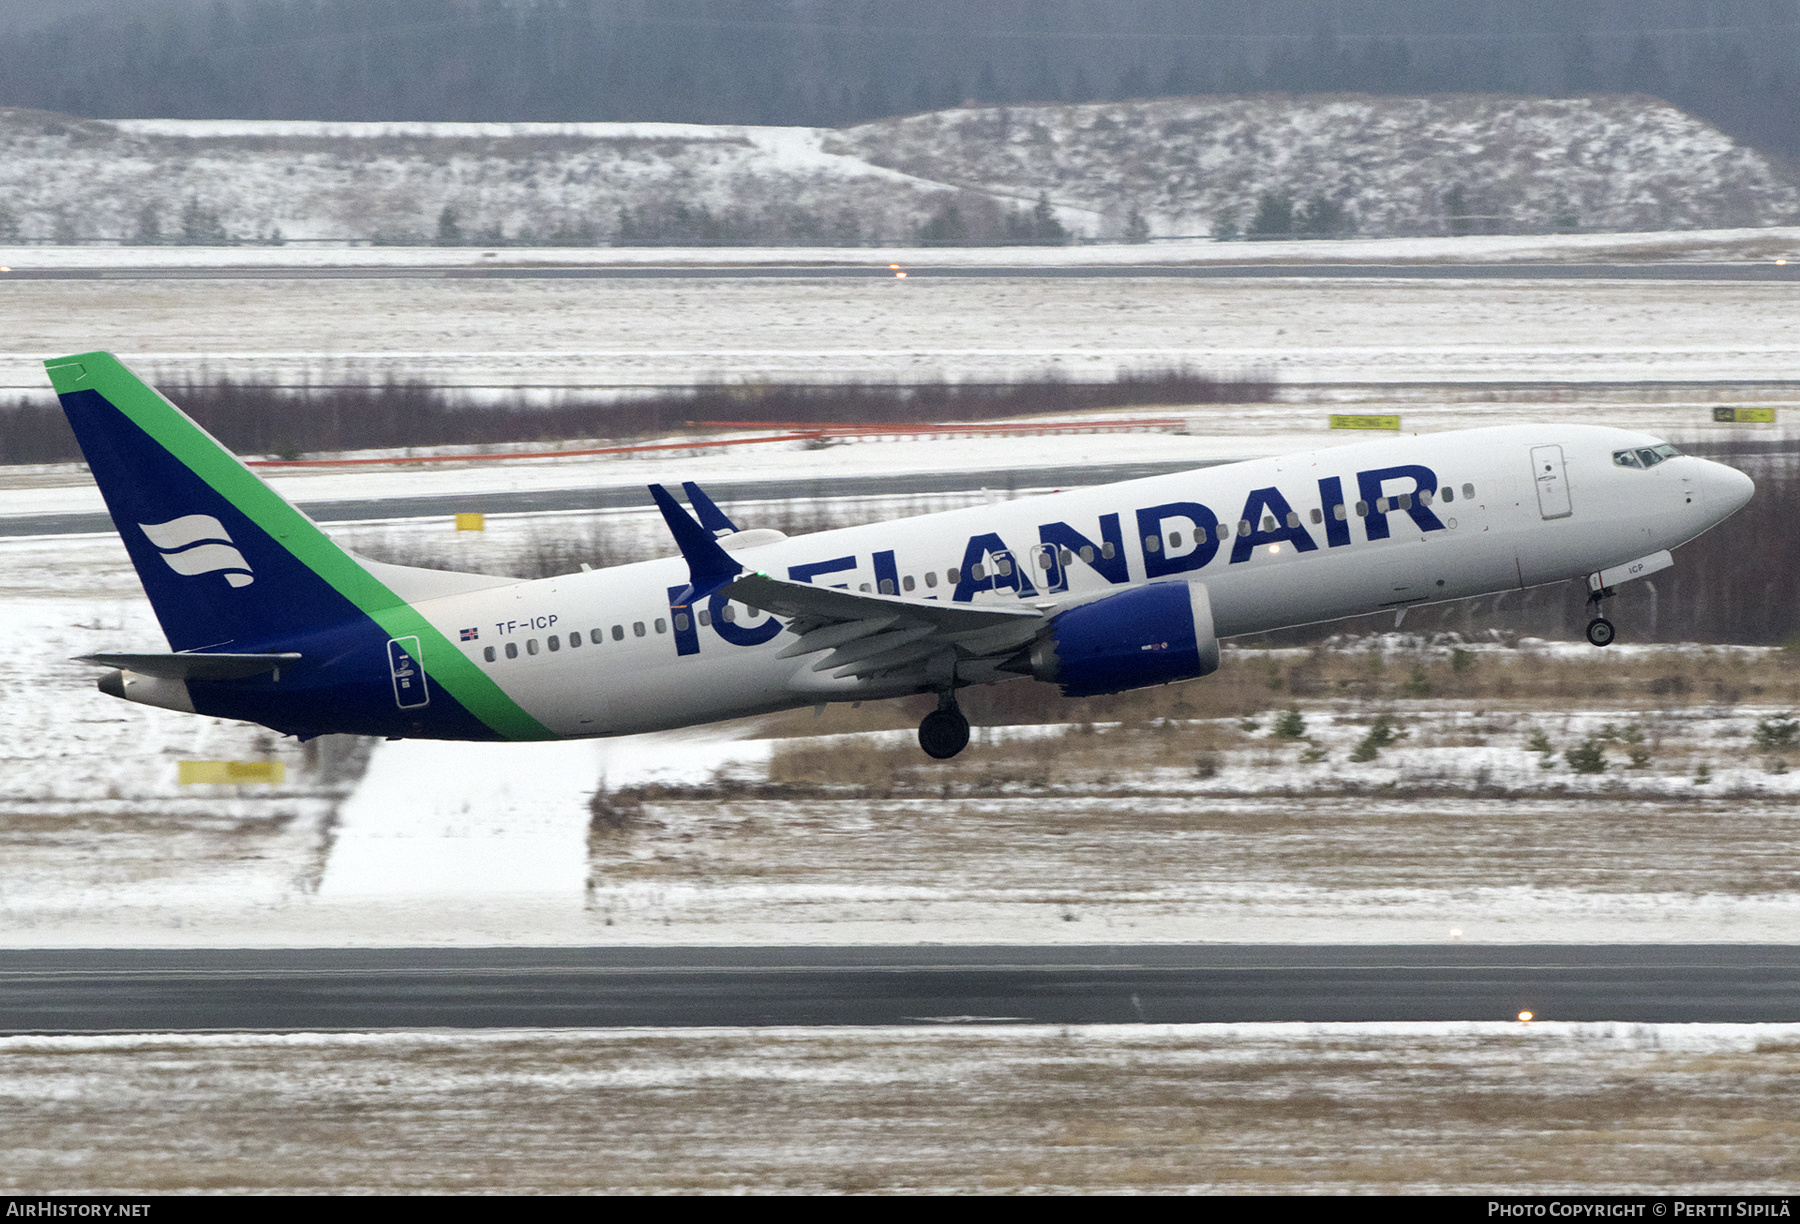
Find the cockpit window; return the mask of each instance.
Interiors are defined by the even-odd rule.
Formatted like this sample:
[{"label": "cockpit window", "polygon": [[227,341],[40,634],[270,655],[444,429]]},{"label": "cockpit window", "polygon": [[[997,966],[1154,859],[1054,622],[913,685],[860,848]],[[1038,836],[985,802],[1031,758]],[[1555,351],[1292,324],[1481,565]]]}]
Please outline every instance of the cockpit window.
[{"label": "cockpit window", "polygon": [[1645,469],[1653,467],[1667,459],[1678,456],[1682,453],[1671,444],[1666,443],[1653,447],[1633,448],[1614,452],[1613,459],[1616,465],[1631,468]]}]

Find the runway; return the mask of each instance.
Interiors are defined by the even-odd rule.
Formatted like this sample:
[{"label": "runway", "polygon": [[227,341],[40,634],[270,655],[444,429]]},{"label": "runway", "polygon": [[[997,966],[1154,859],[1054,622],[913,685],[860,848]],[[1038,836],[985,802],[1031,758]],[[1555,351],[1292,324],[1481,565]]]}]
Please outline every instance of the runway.
[{"label": "runway", "polygon": [[[319,523],[441,516],[472,510],[495,514],[613,509],[654,508],[644,484],[468,494],[310,502],[298,506]],[[1185,460],[1113,465],[1068,465],[990,470],[857,475],[854,486],[856,496],[924,495],[989,489],[1001,491],[1079,487],[1205,467],[1215,464]],[[720,502],[844,497],[846,484],[839,478],[707,482],[707,493]],[[0,518],[0,537],[110,532],[115,529],[110,516],[102,512],[67,514],[17,515]]]},{"label": "runway", "polygon": [[[332,523],[447,516],[474,509],[490,515],[653,507],[643,485],[628,485],[308,502],[297,505],[317,522]],[[855,495],[868,497],[965,493],[987,489],[1005,493],[1083,487],[1214,466],[1239,460],[1182,460],[1109,465],[1063,465],[1029,468],[857,475]],[[708,481],[707,492],[721,503],[844,497],[844,482],[836,479],[787,479],[783,480]],[[105,512],[2,516],[0,520],[0,538],[112,532],[115,524]],[[1791,453],[1800,448],[1800,440],[1741,441],[1685,443],[1686,452],[1729,461],[1751,454]]]},{"label": "runway", "polygon": [[[1800,260],[1792,263],[1366,264],[1270,264],[1009,266],[1005,265],[907,266],[908,279],[1480,279],[1800,282]],[[610,265],[413,267],[379,266],[351,267],[273,266],[214,267],[14,268],[0,275],[0,282],[31,280],[429,280],[892,279],[896,273],[874,253],[868,265]]]},{"label": "runway", "polygon": [[1106,946],[164,950],[32,950],[0,952],[0,1033],[49,1033],[788,1025],[943,1025],[981,1023],[1127,1023],[1513,1020],[1525,1009],[1541,1020],[1642,1022],[1800,1022],[1800,945],[1462,945],[1423,946],[1165,945]]}]

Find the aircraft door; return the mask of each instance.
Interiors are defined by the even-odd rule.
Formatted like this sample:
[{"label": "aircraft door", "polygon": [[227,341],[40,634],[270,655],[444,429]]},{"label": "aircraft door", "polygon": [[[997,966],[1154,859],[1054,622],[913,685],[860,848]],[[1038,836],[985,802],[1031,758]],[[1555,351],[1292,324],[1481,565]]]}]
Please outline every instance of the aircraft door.
[{"label": "aircraft door", "polygon": [[420,661],[419,639],[414,635],[390,640],[388,644],[388,656],[396,703],[400,709],[413,709],[425,706],[429,701],[427,682]]},{"label": "aircraft door", "polygon": [[1569,517],[1572,511],[1562,448],[1558,445],[1547,445],[1532,448],[1530,453],[1541,517],[1547,520]]},{"label": "aircraft door", "polygon": [[977,593],[1008,591],[1015,593],[1035,591],[1030,571],[1022,566],[1010,550],[1000,549],[987,552],[983,570],[983,577],[978,580]]}]

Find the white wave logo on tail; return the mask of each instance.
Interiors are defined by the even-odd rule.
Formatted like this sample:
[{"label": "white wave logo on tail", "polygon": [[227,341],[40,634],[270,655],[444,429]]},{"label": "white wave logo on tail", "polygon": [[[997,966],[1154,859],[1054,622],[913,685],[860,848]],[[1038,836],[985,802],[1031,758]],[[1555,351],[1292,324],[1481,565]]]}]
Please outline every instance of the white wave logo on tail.
[{"label": "white wave logo on tail", "polygon": [[223,571],[227,582],[234,587],[243,587],[255,581],[251,568],[219,520],[209,515],[194,514],[180,517],[158,524],[138,524],[153,545],[161,551],[164,560],[174,572],[187,576]]}]

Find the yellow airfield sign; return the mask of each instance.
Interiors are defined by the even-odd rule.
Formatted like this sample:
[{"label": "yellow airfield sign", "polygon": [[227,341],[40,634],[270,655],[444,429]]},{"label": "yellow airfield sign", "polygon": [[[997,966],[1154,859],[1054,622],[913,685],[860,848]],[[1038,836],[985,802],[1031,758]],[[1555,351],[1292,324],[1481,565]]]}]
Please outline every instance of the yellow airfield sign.
[{"label": "yellow airfield sign", "polygon": [[178,763],[178,780],[180,785],[262,783],[280,784],[285,779],[285,764],[280,761],[183,760]]},{"label": "yellow airfield sign", "polygon": [[1776,409],[1770,408],[1718,406],[1713,409],[1713,420],[1718,423],[1753,423],[1774,424],[1776,419]]},{"label": "yellow airfield sign", "polygon": [[1399,415],[1346,415],[1332,414],[1329,419],[1331,429],[1399,431],[1401,427]]}]

